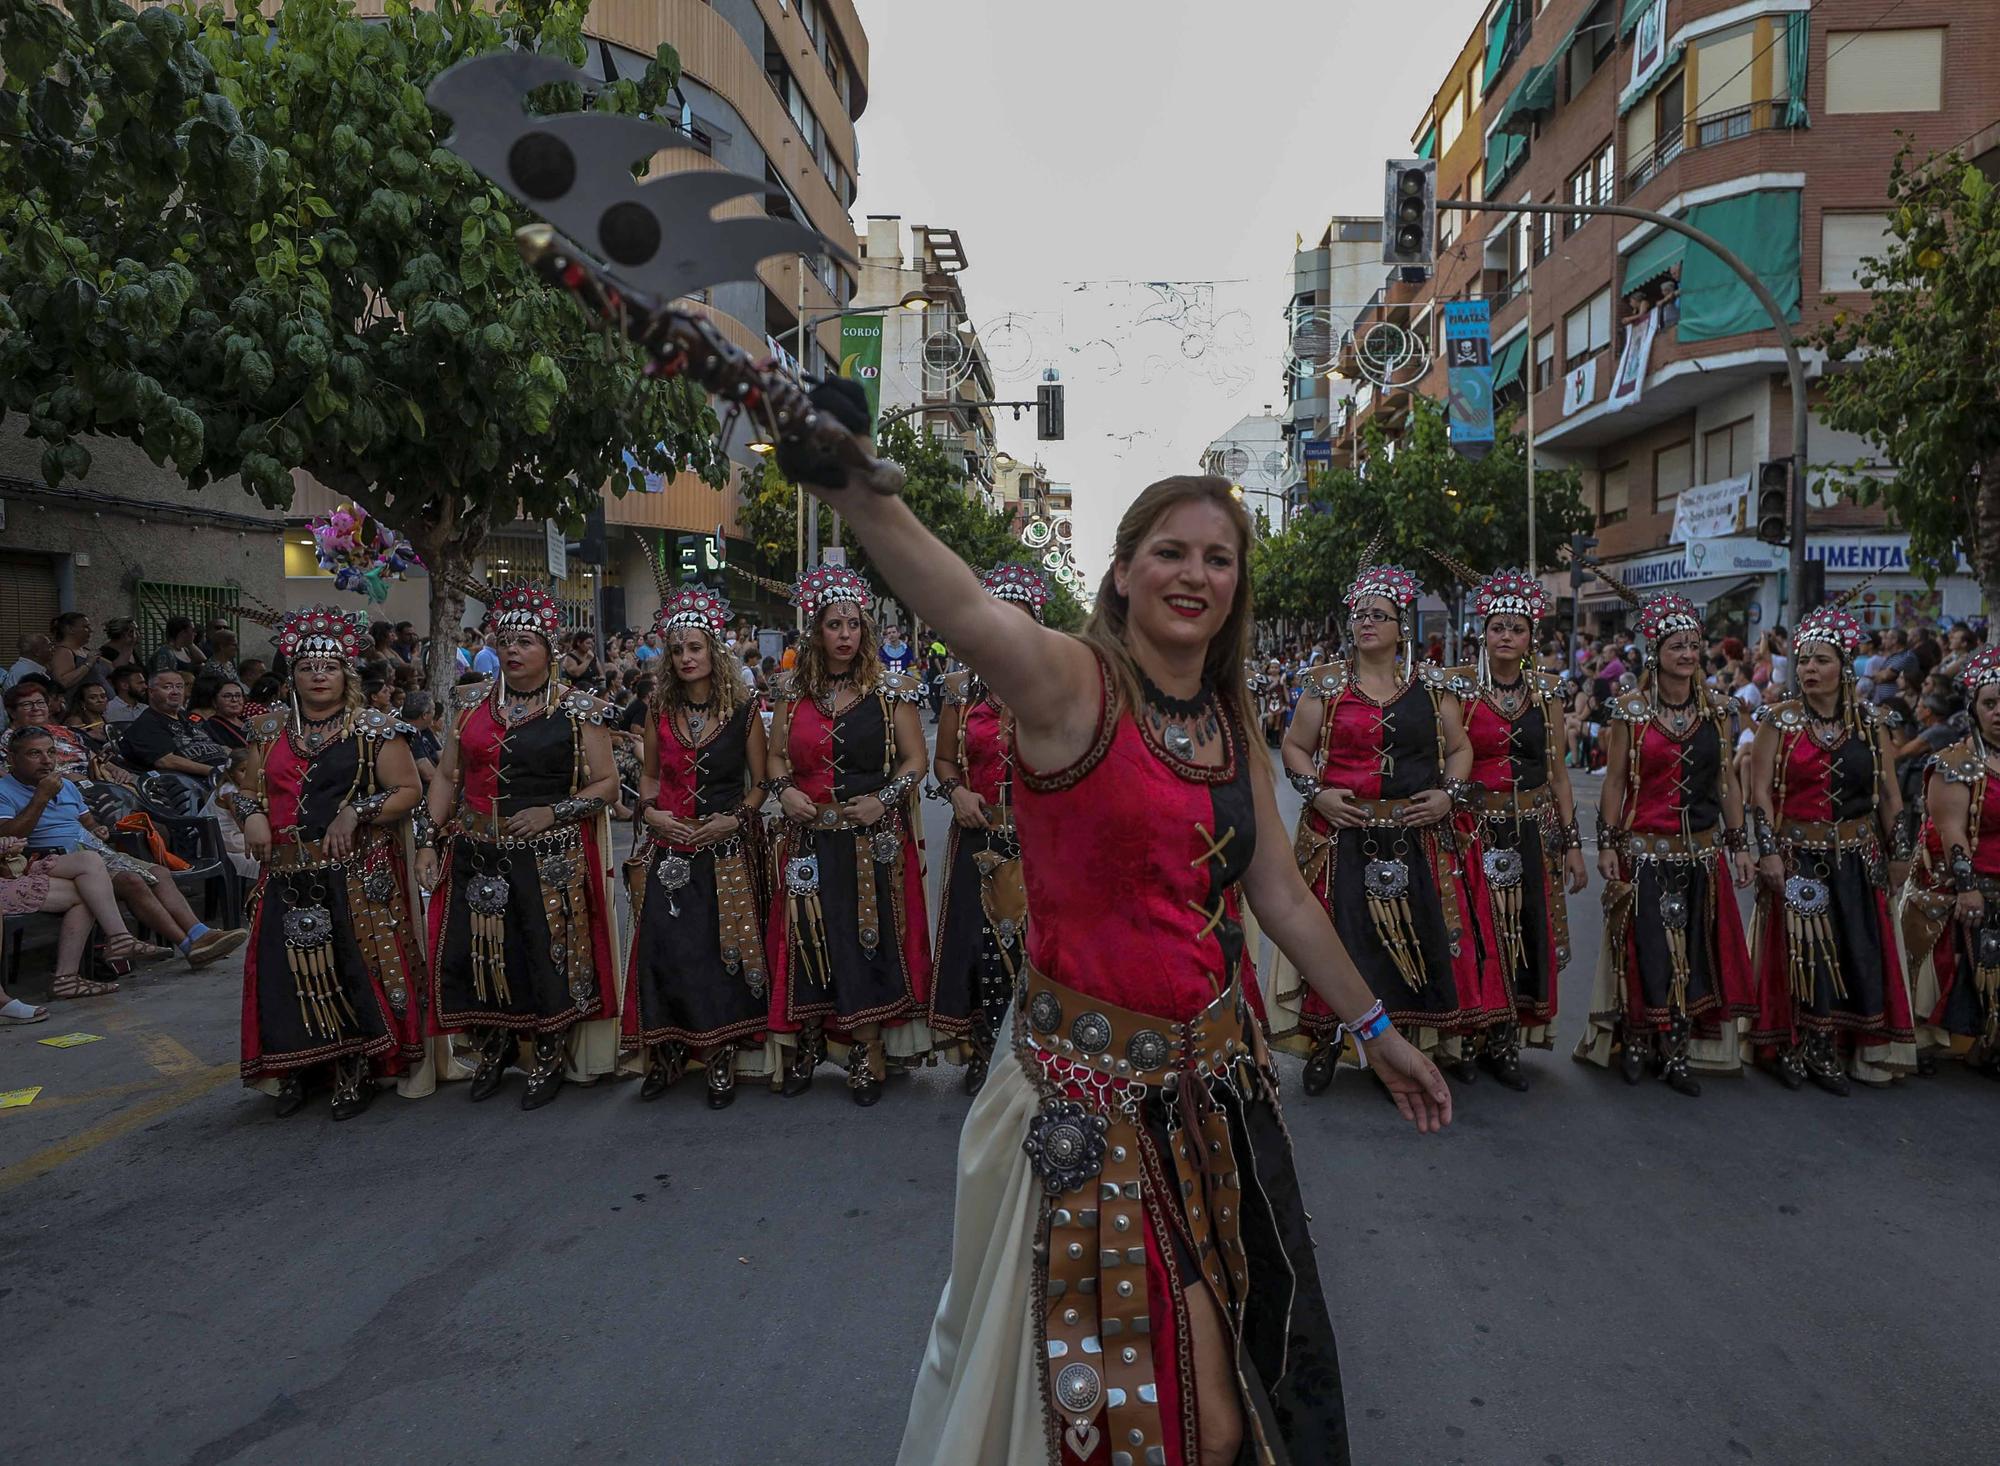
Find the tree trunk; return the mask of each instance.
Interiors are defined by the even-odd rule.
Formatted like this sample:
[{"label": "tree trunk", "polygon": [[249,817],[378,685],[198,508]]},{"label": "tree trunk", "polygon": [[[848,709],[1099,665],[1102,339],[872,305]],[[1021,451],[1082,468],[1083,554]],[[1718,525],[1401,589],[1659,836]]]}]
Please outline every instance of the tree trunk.
[{"label": "tree trunk", "polygon": [[487,537],[490,520],[484,508],[461,512],[456,496],[447,495],[436,518],[427,517],[401,525],[423,563],[429,580],[429,603],[431,650],[427,685],[440,716],[448,715],[451,693],[459,674],[455,652],[466,598],[456,585],[471,576],[472,566]]}]

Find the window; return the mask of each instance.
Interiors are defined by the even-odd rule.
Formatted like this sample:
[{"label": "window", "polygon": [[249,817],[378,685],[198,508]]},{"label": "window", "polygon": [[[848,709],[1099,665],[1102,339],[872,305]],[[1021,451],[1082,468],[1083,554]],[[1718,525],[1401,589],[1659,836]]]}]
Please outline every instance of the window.
[{"label": "window", "polygon": [[[1462,214],[1457,210],[1442,210],[1438,211],[1437,233],[1438,237],[1438,247],[1441,251],[1451,246],[1458,236]],[[1455,189],[1448,198],[1455,201],[1461,197],[1461,192]]]},{"label": "window", "polygon": [[1572,366],[1592,354],[1609,346],[1611,340],[1612,300],[1610,291],[1606,288],[1565,316],[1564,321],[1566,363]]},{"label": "window", "polygon": [[1463,119],[1463,94],[1455,93],[1444,105],[1438,117],[1438,137],[1437,156],[1441,159],[1446,156],[1461,134]]},{"label": "window", "polygon": [[1754,419],[1746,418],[1703,434],[1704,482],[1713,483],[1753,472],[1756,466],[1754,455]]},{"label": "window", "polygon": [[1613,0],[1601,0],[1579,23],[1575,40],[1566,56],[1568,96],[1572,101],[1580,94],[1616,46],[1617,18],[1613,13]]},{"label": "window", "polygon": [[[1724,136],[1746,135],[1749,130],[1749,112],[1753,99],[1754,28],[1747,26],[1706,35],[1697,42],[1697,75],[1701,94],[1699,103],[1703,145],[1722,140]],[[1723,116],[1740,112],[1741,132],[1709,132],[1737,119]]]},{"label": "window", "polygon": [[1614,144],[1608,139],[1597,157],[1597,202],[1603,204],[1615,202],[1615,167]]},{"label": "window", "polygon": [[1935,111],[1941,108],[1943,51],[1946,32],[1944,28],[1832,31],[1827,35],[1826,112],[1830,114]]},{"label": "window", "polygon": [[1533,380],[1536,391],[1546,390],[1556,382],[1554,329],[1550,328],[1535,339],[1533,348],[1534,368]]},{"label": "window", "polygon": [[1601,479],[1599,520],[1602,525],[1622,522],[1627,516],[1629,505],[1629,464],[1622,464],[1605,471]]},{"label": "window", "polygon": [[1823,216],[1821,244],[1822,289],[1828,292],[1859,291],[1865,289],[1860,277],[1863,257],[1883,255],[1890,238],[1888,216],[1883,214],[1844,214],[1828,213]]},{"label": "window", "polygon": [[1547,259],[1553,253],[1555,216],[1545,214],[1537,216],[1528,216],[1535,220],[1535,229],[1536,233],[1534,259],[1537,263]]},{"label": "window", "polygon": [[[1613,150],[1612,143],[1608,140],[1569,177],[1566,190],[1567,201],[1575,207],[1589,207],[1612,202]],[[1574,233],[1588,221],[1589,215],[1565,217],[1564,228],[1565,238]]]},{"label": "window", "polygon": [[1658,140],[1656,147],[1659,162],[1663,165],[1679,155],[1684,146],[1685,102],[1685,73],[1681,72],[1661,86],[1654,100],[1655,128]]},{"label": "window", "polygon": [[1692,485],[1693,467],[1693,442],[1688,440],[1657,451],[1654,457],[1654,506],[1656,513],[1673,513],[1679,495]]}]

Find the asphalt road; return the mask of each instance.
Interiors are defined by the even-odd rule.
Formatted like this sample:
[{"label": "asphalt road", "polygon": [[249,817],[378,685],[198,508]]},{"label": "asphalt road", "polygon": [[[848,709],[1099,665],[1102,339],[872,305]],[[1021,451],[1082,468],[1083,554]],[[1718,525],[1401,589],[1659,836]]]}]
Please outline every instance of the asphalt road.
[{"label": "asphalt road", "polygon": [[[891,1461],[948,1254],[955,1140],[966,1103],[946,1069],[898,1082],[874,1112],[854,1111],[837,1076],[792,1103],[748,1089],[730,1112],[706,1112],[698,1084],[643,1106],[629,1084],[568,1093],[532,1116],[505,1097],[475,1108],[456,1087],[420,1103],[385,1097],[362,1119],[334,1128],[319,1105],[284,1123],[235,1083],[237,971],[143,977],[114,999],[62,1005],[55,1023],[0,1033],[0,1089],[44,1085],[32,1107],[0,1112],[0,1320],[7,1348],[0,1455],[12,1466],[561,1462],[868,1466]],[[1458,1092],[1458,1121],[1445,1136],[1419,1140],[1366,1081],[1347,1076],[1316,1101],[1291,1086],[1288,1116],[1341,1341],[1356,1460],[1367,1464],[1954,1463],[1991,1450],[1993,1218],[2000,1215],[2000,1088],[1960,1072],[1842,1100],[1753,1077],[1712,1081],[1698,1102],[1576,1064],[1563,1051],[1531,1057],[1535,1089],[1520,1097],[1485,1081]],[[1588,989],[1581,957],[1565,980],[1563,1035],[1573,1042]],[[1593,893],[1573,905],[1577,950],[1593,951],[1599,923]],[[57,1051],[34,1041],[76,1029],[104,1041]]]}]

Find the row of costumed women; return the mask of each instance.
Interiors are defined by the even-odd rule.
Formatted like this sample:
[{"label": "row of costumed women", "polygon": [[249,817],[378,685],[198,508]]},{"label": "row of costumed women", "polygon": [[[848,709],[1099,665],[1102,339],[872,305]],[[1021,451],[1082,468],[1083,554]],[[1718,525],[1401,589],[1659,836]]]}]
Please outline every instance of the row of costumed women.
[{"label": "row of costumed women", "polygon": [[[261,862],[244,983],[242,1076],[292,1114],[325,1079],[337,1120],[360,1113],[386,1078],[407,1098],[431,1094],[441,1079],[466,1079],[473,1100],[491,1097],[516,1067],[527,1072],[522,1108],[546,1105],[565,1083],[636,1071],[648,1100],[700,1069],[712,1108],[730,1104],[739,1074],[800,1095],[829,1056],[843,1063],[854,1102],[874,1105],[889,1071],[944,1055],[965,1063],[968,1091],[982,1082],[1019,968],[1026,900],[1011,821],[1012,759],[1006,712],[969,673],[949,679],[931,791],[953,810],[938,925],[927,918],[917,796],[930,759],[919,720],[920,686],[880,662],[865,581],[843,566],[810,570],[793,589],[811,627],[768,725],[724,652],[730,607],[709,588],[662,583],[660,688],[644,728],[642,835],[622,871],[630,893],[630,939],[619,941],[608,806],[617,790],[608,705],[552,675],[560,606],[536,584],[459,587],[486,606],[501,675],[460,689],[428,797],[396,720],[361,706],[357,659],[368,642],[361,617],[322,606],[288,613],[256,607],[291,670],[289,705],[255,720],[252,763],[232,799],[250,853]],[[988,592],[1039,619],[1048,590],[1035,571],[1003,564],[984,579]],[[765,803],[776,801],[775,836],[766,835]]]},{"label": "row of costumed women", "polygon": [[[700,1069],[712,1108],[730,1104],[740,1075],[796,1096],[835,1058],[857,1105],[874,1105],[889,1071],[941,1055],[964,1063],[968,1092],[981,1084],[1022,971],[1028,900],[1011,818],[1015,773],[1007,711],[968,673],[948,678],[935,758],[927,757],[914,680],[881,668],[865,582],[847,567],[819,566],[793,587],[810,629],[768,727],[722,650],[730,608],[710,589],[662,583],[660,689],[644,730],[643,835],[625,868],[630,938],[618,940],[607,803],[617,792],[607,705],[553,677],[559,605],[538,585],[462,586],[486,605],[502,674],[461,690],[428,799],[394,719],[361,707],[355,663],[366,641],[360,617],[319,606],[285,614],[261,610],[292,670],[290,705],[255,722],[255,760],[234,804],[260,874],[245,974],[242,1074],[291,1114],[325,1075],[336,1119],[359,1113],[384,1078],[413,1098],[460,1078],[479,1101],[524,1069],[523,1109],[545,1105],[566,1082],[636,1071],[648,1100]],[[1852,685],[1860,627],[1839,602],[1809,614],[1796,637],[1799,696],[1760,708],[1747,792],[1731,776],[1734,704],[1698,677],[1704,630],[1694,605],[1671,594],[1642,600],[1630,599],[1647,660],[1637,688],[1614,703],[1596,841],[1607,919],[1578,1058],[1698,1095],[1700,1074],[1762,1063],[1789,1087],[1883,1082],[1919,1067],[1919,1042],[2000,1074],[2000,839],[1980,840],[2000,726],[2000,650],[1980,654],[1964,673],[1975,732],[1937,759],[1897,930],[1886,875],[1898,809],[1887,730]],[[1418,579],[1400,567],[1366,562],[1349,590],[1346,655],[1306,671],[1281,758],[1304,803],[1294,851],[1304,876],[1393,1022],[1458,1076],[1526,1089],[1523,1050],[1554,1047],[1559,974],[1571,955],[1565,902],[1588,878],[1577,812],[1561,754],[1559,682],[1530,659],[1547,592],[1519,570],[1466,578],[1480,645],[1471,665],[1447,669],[1416,661],[1411,619]],[[1321,1093],[1355,1045],[1282,957],[1264,981],[1273,1040],[1305,1056],[1306,1092]],[[927,762],[952,815],[936,925],[927,920],[918,805]],[[1003,564],[985,577],[987,591],[1040,619],[1047,588],[1030,568]],[[1759,886],[1747,937],[1732,887]]]}]

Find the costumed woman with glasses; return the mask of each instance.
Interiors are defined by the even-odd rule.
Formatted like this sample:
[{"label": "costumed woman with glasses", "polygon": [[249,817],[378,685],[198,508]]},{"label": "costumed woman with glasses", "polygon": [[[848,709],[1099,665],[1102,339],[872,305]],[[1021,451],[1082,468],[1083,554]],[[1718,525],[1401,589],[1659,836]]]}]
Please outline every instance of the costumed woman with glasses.
[{"label": "costumed woman with glasses", "polygon": [[470,1034],[478,1057],[469,1095],[476,1102],[495,1094],[525,1040],[530,1079],[520,1101],[525,1111],[549,1104],[568,1077],[587,1081],[611,1072],[616,1063],[619,985],[608,878],[607,802],[616,794],[617,774],[607,724],[615,713],[609,704],[554,677],[554,647],[562,632],[561,607],[547,588],[521,581],[493,587],[470,581],[459,588],[488,607],[482,631],[493,636],[501,675],[457,690],[448,734],[430,790],[418,878],[435,893],[429,911],[433,985],[430,1019],[433,1032]]},{"label": "costumed woman with glasses", "polygon": [[[938,915],[930,1025],[935,1034],[961,1043],[965,1056],[964,1090],[975,1095],[988,1074],[1000,1025],[1022,963],[1026,912],[1020,857],[1013,817],[1015,781],[1011,714],[974,671],[964,670],[943,678],[942,710],[933,765],[937,796],[950,804],[952,816]],[[1018,563],[1002,563],[986,571],[980,583],[995,600],[1020,607],[1040,623],[1050,589],[1040,570]]]},{"label": "costumed woman with glasses", "polygon": [[1636,690],[1613,699],[1605,736],[1606,775],[1597,818],[1598,861],[1605,888],[1605,932],[1586,1031],[1573,1056],[1602,1065],[1617,1063],[1628,1083],[1638,1084],[1650,1069],[1680,1094],[1699,1096],[1697,1071],[1740,1072],[1742,1021],[1756,1014],[1756,993],[1740,913],[1730,886],[1747,887],[1755,875],[1744,824],[1743,798],[1730,769],[1733,699],[1707,688],[1700,674],[1704,627],[1693,602],[1672,593],[1641,599],[1617,580],[1594,571],[1634,610],[1644,661]]},{"label": "costumed woman with glasses", "polygon": [[1927,774],[1924,819],[1912,867],[1903,893],[1899,920],[1912,971],[1914,1003],[1927,1068],[1936,1053],[1955,1054],[1988,1078],[2000,1079],[2000,647],[1987,647],[1970,657],[1958,678],[1971,710],[1972,730],[1968,737],[1937,754]]},{"label": "costumed woman with glasses", "polygon": [[396,719],[363,704],[358,661],[366,645],[365,618],[320,605],[284,613],[252,604],[241,613],[275,630],[274,642],[289,669],[287,704],[252,718],[245,728],[252,758],[229,799],[249,856],[260,864],[245,957],[241,1072],[245,1083],[274,1094],[280,1117],[304,1108],[309,1078],[330,1071],[332,1118],[343,1121],[363,1112],[375,1092],[373,1071],[399,1074],[404,1095],[416,1098],[434,1089],[424,1041],[425,957],[411,877],[410,818],[423,797],[415,761]]},{"label": "costumed woman with glasses", "polygon": [[652,626],[664,653],[644,732],[644,762],[640,785],[644,837],[629,871],[633,926],[622,1041],[645,1054],[640,1099],[651,1100],[666,1092],[694,1061],[705,1070],[707,1105],[718,1110],[734,1102],[740,1049],[765,1031],[769,997],[764,937],[763,824],[766,735],[757,704],[724,651],[731,610],[719,594],[701,585],[676,587],[654,561],[663,601]]},{"label": "costumed woman with glasses", "polygon": [[[1305,1466],[1349,1461],[1337,1358],[1267,1050],[1245,986],[1243,900],[1361,1040],[1407,1116],[1424,1131],[1449,1121],[1451,1096],[1432,1064],[1399,1036],[1354,969],[1279,838],[1275,800],[1242,670],[1252,618],[1248,518],[1222,478],[1172,477],[1143,491],[1123,517],[1090,622],[1080,638],[1034,626],[981,592],[975,576],[896,498],[803,443],[779,447],[788,477],[831,493],[876,566],[914,614],[936,628],[1014,716],[1017,827],[1032,917],[1011,1042],[997,1055],[961,1133],[952,1264],[915,1389],[899,1459],[906,1466],[936,1463],[1233,1462],[1246,1452]],[[814,391],[815,406],[861,434],[869,414],[857,385],[835,378]]]},{"label": "costumed woman with glasses", "polygon": [[775,897],[769,924],[770,1029],[790,1051],[781,1090],[791,1097],[807,1090],[829,1039],[843,1045],[852,1101],[866,1108],[880,1099],[889,1059],[918,1063],[931,1046],[926,1014],[931,970],[916,796],[927,753],[920,719],[921,685],[913,676],[888,670],[879,658],[869,590],[858,574],[844,566],[823,565],[804,572],[793,592],[808,621],[795,669],[777,691],[770,743],[768,791],[777,795],[784,818],[777,841]]},{"label": "costumed woman with glasses", "polygon": [[[1476,1076],[1474,1046],[1481,1030],[1511,1022],[1470,814],[1480,793],[1471,781],[1473,753],[1462,722],[1460,697],[1473,693],[1472,683],[1419,660],[1409,617],[1420,590],[1414,576],[1399,567],[1375,563],[1372,543],[1347,594],[1350,644],[1347,659],[1308,668],[1301,676],[1301,695],[1281,747],[1287,778],[1304,800],[1293,852],[1304,877],[1390,1018],[1422,1049],[1449,1056],[1455,1076],[1468,1083]],[[1273,979],[1274,1034],[1308,1058],[1302,1084],[1309,1095],[1325,1091],[1347,1041],[1337,1016],[1292,967],[1280,961]],[[1463,830],[1454,827],[1454,811],[1466,816]]]},{"label": "costumed woman with glasses", "polygon": [[1560,973],[1571,956],[1566,897],[1584,890],[1589,875],[1581,850],[1574,798],[1561,750],[1562,712],[1559,676],[1537,670],[1529,663],[1536,626],[1552,612],[1548,594],[1537,579],[1515,568],[1483,578],[1444,556],[1436,557],[1472,588],[1468,605],[1480,630],[1477,662],[1450,674],[1473,689],[1462,701],[1462,715],[1473,754],[1470,778],[1481,790],[1476,804],[1482,869],[1502,978],[1512,1011],[1510,1019],[1483,1032],[1478,1061],[1508,1088],[1524,1091],[1529,1085],[1520,1061],[1522,1047],[1552,1048]]},{"label": "costumed woman with glasses", "polygon": [[1786,1088],[1796,1090],[1807,1080],[1835,1095],[1847,1095],[1849,1078],[1880,1085],[1916,1068],[1914,1020],[1888,904],[1888,857],[1901,809],[1888,716],[1857,696],[1852,665],[1864,631],[1845,607],[1861,587],[1803,616],[1794,635],[1793,669],[1800,695],[1760,705],[1747,783],[1752,842],[1760,879],[1752,932],[1760,1008],[1748,1038]]}]

